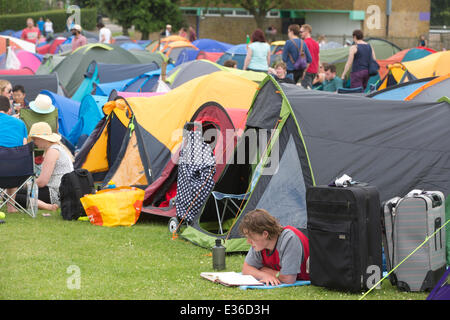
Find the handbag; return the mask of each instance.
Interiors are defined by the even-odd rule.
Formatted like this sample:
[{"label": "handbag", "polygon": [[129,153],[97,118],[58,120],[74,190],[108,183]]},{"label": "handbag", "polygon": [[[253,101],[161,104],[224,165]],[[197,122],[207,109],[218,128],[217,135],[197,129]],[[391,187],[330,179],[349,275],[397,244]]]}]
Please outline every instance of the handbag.
[{"label": "handbag", "polygon": [[370,49],[370,53],[369,64],[368,70],[369,76],[374,76],[378,74],[378,71],[380,67],[376,60],[374,58],[373,60],[372,49],[369,44]]},{"label": "handbag", "polygon": [[299,54],[297,59],[294,63],[294,61],[291,55],[289,54],[290,59],[293,64],[295,69],[298,70],[303,70],[306,68],[307,64],[306,56],[303,50],[303,42],[300,38],[300,50],[299,48],[293,40],[292,41],[294,45],[297,49],[299,52]]},{"label": "handbag", "polygon": [[95,194],[84,195],[80,200],[91,223],[95,225],[112,227],[117,226],[131,226],[135,224],[139,218],[142,209],[145,191],[134,187],[118,187],[120,188],[104,189],[99,191]]}]

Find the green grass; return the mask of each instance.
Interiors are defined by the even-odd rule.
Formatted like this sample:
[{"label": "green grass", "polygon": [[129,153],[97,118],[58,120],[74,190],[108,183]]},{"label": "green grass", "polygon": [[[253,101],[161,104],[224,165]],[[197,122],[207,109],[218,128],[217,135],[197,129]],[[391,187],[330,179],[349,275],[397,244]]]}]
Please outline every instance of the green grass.
[{"label": "green grass", "polygon": [[[95,226],[88,222],[74,221],[64,221],[57,212],[50,217],[44,217],[41,211],[34,219],[25,214],[7,214],[6,223],[0,225],[0,299],[6,300],[53,299],[68,300],[72,299],[133,300],[151,299],[170,300],[192,299],[197,300],[236,300],[247,299],[251,300],[330,299],[336,300],[359,299],[362,294],[348,294],[312,286],[284,288],[269,290],[244,290],[222,286],[200,278],[199,273],[205,271],[212,271],[212,261],[210,250],[199,247],[180,238],[172,240],[167,228],[168,219],[153,216],[131,227],[118,227],[114,228]],[[381,289],[372,291],[365,299],[386,300],[425,299],[428,293],[402,293],[390,285],[389,280],[384,280]],[[226,271],[240,271],[245,256],[241,254],[231,254],[226,257]],[[72,265],[80,269],[80,289],[71,289],[73,274],[69,272]]]}]

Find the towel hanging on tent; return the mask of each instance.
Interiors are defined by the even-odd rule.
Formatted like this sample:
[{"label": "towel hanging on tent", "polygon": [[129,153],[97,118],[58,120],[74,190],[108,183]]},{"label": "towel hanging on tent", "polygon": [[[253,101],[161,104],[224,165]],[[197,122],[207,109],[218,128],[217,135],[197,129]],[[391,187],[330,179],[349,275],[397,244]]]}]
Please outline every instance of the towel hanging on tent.
[{"label": "towel hanging on tent", "polygon": [[177,194],[175,202],[176,208],[176,214],[179,219],[182,219],[188,223],[192,222],[195,216],[200,210],[213,188],[215,183],[213,178],[216,171],[215,160],[211,147],[204,141],[200,130],[195,131],[188,131],[184,139],[182,147],[180,151],[180,155],[178,165],[177,190]]}]

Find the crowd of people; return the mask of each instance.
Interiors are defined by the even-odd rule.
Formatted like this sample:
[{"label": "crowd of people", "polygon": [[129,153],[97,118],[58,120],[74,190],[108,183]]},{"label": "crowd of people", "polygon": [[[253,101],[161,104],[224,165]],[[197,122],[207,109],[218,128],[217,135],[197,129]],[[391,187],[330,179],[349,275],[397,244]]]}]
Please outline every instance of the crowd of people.
[{"label": "crowd of people", "polygon": [[[61,142],[62,138],[58,131],[58,113],[49,96],[40,93],[35,100],[28,102],[24,86],[18,85],[12,86],[8,80],[0,80],[0,122],[3,132],[0,138],[0,148],[14,148],[33,142],[36,149],[42,152],[42,161],[39,166],[40,174],[36,181],[38,188],[38,208],[55,212],[59,207],[59,187],[62,176],[66,173],[73,171],[73,156],[66,146]],[[26,189],[22,189],[13,197],[22,207],[26,207]],[[7,212],[18,212],[16,208],[8,201]],[[10,188],[6,190],[9,195],[14,195],[17,188]]]},{"label": "crowd of people", "polygon": [[[336,74],[337,70],[335,65],[320,62],[320,46],[325,39],[321,38],[319,42],[312,38],[312,27],[308,24],[301,25],[291,24],[288,28],[288,40],[285,42],[281,56],[281,61],[276,62],[271,67],[271,49],[261,29],[256,29],[250,37],[250,42],[247,47],[247,54],[244,63],[243,69],[258,72],[265,72],[271,74],[277,81],[299,85],[306,89],[312,89],[335,92],[344,87],[346,75],[350,69],[350,88],[361,88],[366,89],[369,77],[369,61],[371,56],[376,60],[375,52],[371,46],[363,40],[363,34],[361,30],[353,30],[353,42],[349,49],[349,56],[343,72],[340,77]],[[237,67],[237,62],[233,60],[225,61],[224,66],[231,67]]]}]

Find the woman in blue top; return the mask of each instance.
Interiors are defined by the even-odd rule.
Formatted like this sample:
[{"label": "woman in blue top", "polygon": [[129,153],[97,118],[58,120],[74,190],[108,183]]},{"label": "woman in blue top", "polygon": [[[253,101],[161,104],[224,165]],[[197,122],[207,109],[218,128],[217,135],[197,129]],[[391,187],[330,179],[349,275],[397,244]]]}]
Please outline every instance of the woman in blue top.
[{"label": "woman in blue top", "polygon": [[[304,70],[308,69],[309,66],[312,61],[312,58],[305,41],[300,39],[300,26],[297,24],[293,24],[288,27],[288,34],[289,40],[287,40],[284,46],[282,54],[282,60],[286,63],[288,76],[293,78],[296,84],[303,76]],[[296,69],[294,65],[295,61],[297,60],[300,53],[301,46],[305,54],[307,62],[307,65],[305,69]]]},{"label": "woman in blue top", "polygon": [[251,42],[247,48],[247,54],[244,63],[243,70],[250,70],[260,72],[267,72],[269,67],[270,61],[270,47],[265,38],[263,31],[260,29],[256,29],[251,36]]},{"label": "woman in blue top", "polygon": [[350,81],[351,80],[350,88],[356,88],[361,87],[364,89],[366,89],[369,78],[369,62],[372,54],[374,60],[376,60],[375,52],[371,46],[363,40],[363,34],[361,30],[354,30],[353,34],[353,38],[354,44],[350,47],[348,59],[341,77],[343,81],[351,65]]}]

